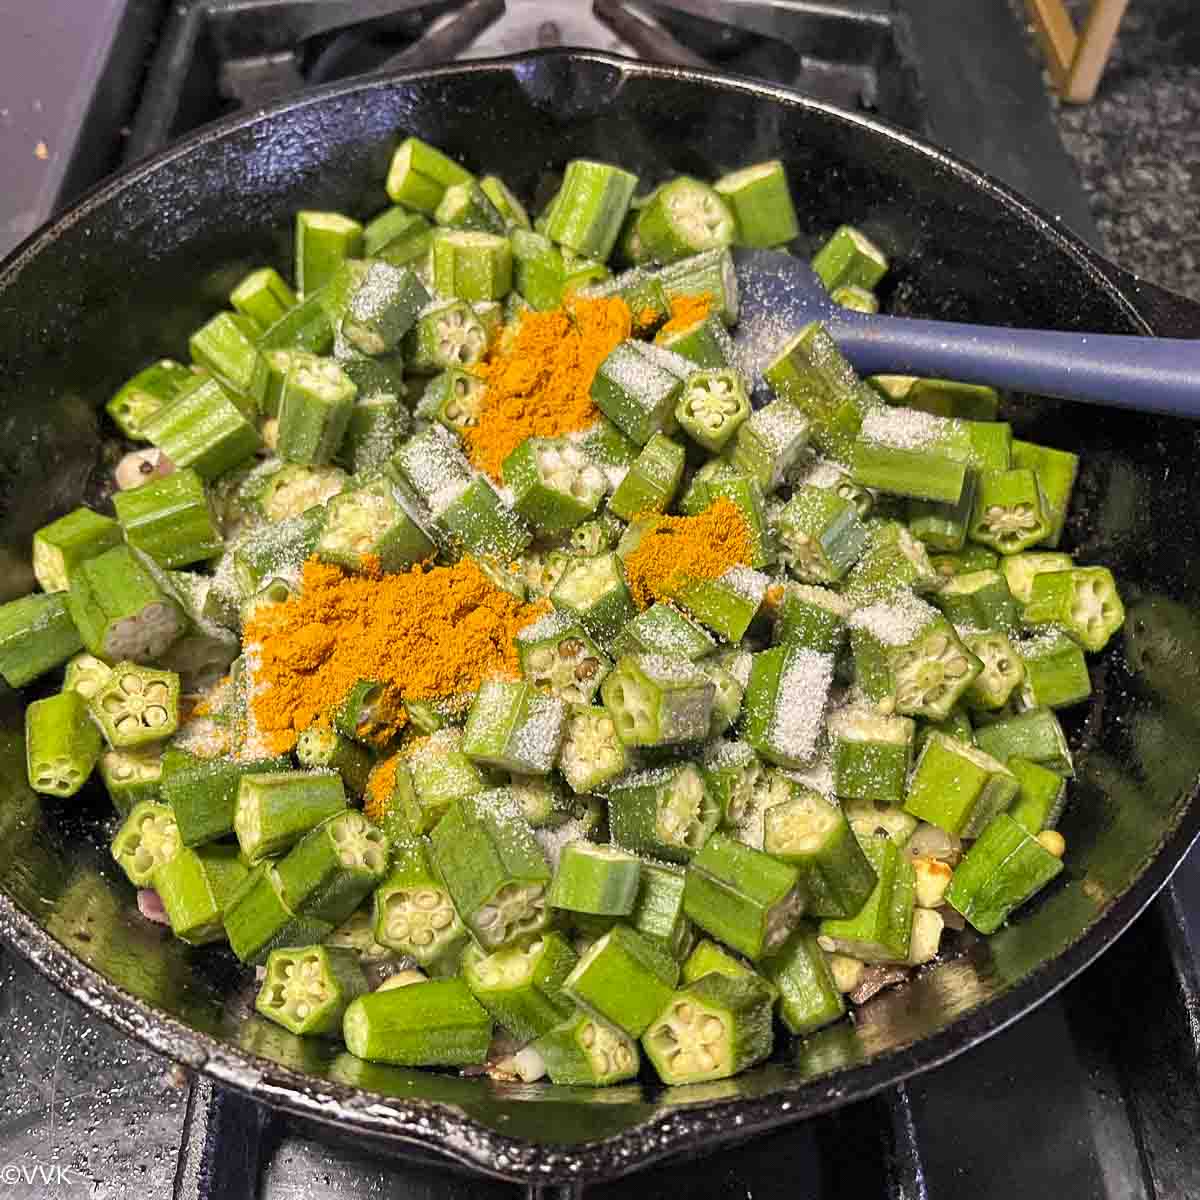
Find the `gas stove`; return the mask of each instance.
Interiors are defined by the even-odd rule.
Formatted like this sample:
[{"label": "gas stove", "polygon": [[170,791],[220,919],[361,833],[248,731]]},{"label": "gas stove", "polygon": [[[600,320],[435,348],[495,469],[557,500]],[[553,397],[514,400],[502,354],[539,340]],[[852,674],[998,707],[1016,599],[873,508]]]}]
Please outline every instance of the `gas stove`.
[{"label": "gas stove", "polygon": [[[207,121],[340,78],[550,46],[580,46],[762,78],[920,132],[1020,190],[1087,239],[1099,241],[1073,163],[1061,146],[1038,69],[1007,5],[957,5],[953,14],[919,0],[860,0],[854,4],[800,0],[673,0],[668,4],[554,0],[201,0],[167,5],[158,0],[41,0],[36,6],[9,0],[0,55],[9,98],[0,110],[0,155],[7,187],[0,201],[0,250],[7,250],[44,219],[113,169],[143,157]],[[875,1098],[697,1160],[676,1162],[585,1190],[586,1200],[808,1196],[898,1200],[1061,1196],[1065,1199],[1158,1200],[1199,1196],[1200,1030],[1200,861],[1193,860],[1113,950],[1037,1012],[954,1061]],[[516,1185],[458,1175],[439,1162],[382,1158],[193,1076],[116,1033],[47,985],[16,957],[0,949],[0,1197],[122,1197],[134,1192],[151,1200],[278,1200],[295,1197],[515,1198]],[[575,1188],[530,1188],[530,1194],[567,1198]],[[1153,1020],[1131,1019],[1152,998]]]}]

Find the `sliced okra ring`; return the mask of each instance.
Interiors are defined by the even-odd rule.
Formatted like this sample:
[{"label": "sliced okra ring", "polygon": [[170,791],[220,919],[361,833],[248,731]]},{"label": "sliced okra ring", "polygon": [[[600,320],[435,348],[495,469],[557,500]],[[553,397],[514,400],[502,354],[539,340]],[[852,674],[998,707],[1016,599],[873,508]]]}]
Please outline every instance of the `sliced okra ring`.
[{"label": "sliced okra ring", "polygon": [[1023,614],[1023,622],[1033,629],[1056,624],[1088,652],[1100,652],[1123,624],[1125,612],[1112,573],[1104,567],[1074,567],[1069,570],[1047,572],[1036,575],[1032,583],[1029,600]]},{"label": "sliced okra ring", "polygon": [[644,1033],[641,1043],[661,1080],[670,1086],[729,1078],[769,1056],[773,1043],[772,1008],[775,995],[769,985],[757,976],[733,977],[714,972],[675,992]]},{"label": "sliced okra ring", "polygon": [[[505,232],[504,218],[474,178],[447,186],[433,214],[436,224],[453,231],[482,232],[490,236],[501,235]],[[435,244],[441,230],[435,231],[433,240]],[[444,290],[438,285],[437,291]]]},{"label": "sliced okra ring", "polygon": [[980,933],[990,934],[996,931],[1014,909],[1024,903],[1060,873],[1063,867],[1062,860],[1008,815],[1001,812],[988,824],[957,868],[946,896],[947,902]]},{"label": "sliced okra ring", "polygon": [[253,864],[288,849],[310,830],[346,808],[346,799],[341,777],[335,772],[281,772],[247,774],[239,780],[234,825],[239,844],[248,862]]},{"label": "sliced okra ring", "polygon": [[636,608],[626,583],[620,559],[616,553],[610,552],[590,558],[576,557],[569,562],[551,593],[551,599],[554,607],[575,615],[602,646],[610,644],[635,614]]},{"label": "sliced okra ring", "polygon": [[904,525],[894,521],[884,521],[872,529],[861,557],[846,577],[843,592],[848,602],[857,607],[869,604],[875,600],[894,595],[907,588],[919,591],[929,591],[942,581],[934,570],[925,547]]},{"label": "sliced okra ring", "polygon": [[348,1051],[362,1060],[405,1066],[462,1066],[486,1062],[492,1035],[493,1019],[472,995],[461,976],[372,992],[354,999],[345,1012],[342,1031]]},{"label": "sliced okra ring", "polygon": [[778,990],[778,1013],[784,1025],[795,1036],[803,1036],[838,1020],[846,1011],[841,989],[838,985],[826,954],[819,944],[817,934],[809,929],[798,929],[776,953],[761,963],[761,969],[769,982]]},{"label": "sliced okra ring", "polygon": [[314,725],[301,732],[297,740],[295,751],[298,762],[304,768],[334,770],[341,776],[347,791],[356,796],[363,795],[373,763],[372,757],[363,747],[331,728]]},{"label": "sliced okra ring", "polygon": [[813,269],[829,291],[846,284],[872,289],[888,270],[888,260],[880,249],[861,231],[850,225],[841,225],[811,260]]},{"label": "sliced okra ring", "polygon": [[1010,772],[1017,778],[1019,787],[1017,797],[1009,809],[1009,815],[1034,838],[1045,829],[1054,829],[1066,803],[1066,782],[1061,775],[1039,764],[1023,758],[1014,756],[1009,759],[1007,765]]},{"label": "sliced okra ring", "polygon": [[347,480],[346,473],[337,467],[290,463],[285,463],[269,474],[255,490],[254,503],[268,521],[279,521],[299,515],[314,507],[320,506],[344,490]]},{"label": "sliced okra ring", "polygon": [[580,159],[569,162],[545,230],[548,237],[578,254],[602,260],[607,259],[617,240],[637,184],[637,176],[611,164]]},{"label": "sliced okra ring", "polygon": [[567,440],[532,437],[522,442],[504,461],[502,468],[504,481],[513,494],[513,508],[540,533],[554,534],[572,527],[594,514],[607,488],[606,475],[580,450]]},{"label": "sliced okra ring", "polygon": [[911,862],[890,837],[868,837],[863,840],[862,847],[876,874],[877,882],[869,898],[856,915],[845,918],[825,918],[818,924],[819,944],[826,952],[843,954],[868,962],[907,962],[912,930],[912,916],[915,900],[915,874]]},{"label": "sliced okra ring", "polygon": [[165,805],[151,801],[142,801],[132,808],[114,838],[111,847],[112,856],[135,887],[148,887],[155,869],[175,856],[182,848],[179,832],[171,809]]},{"label": "sliced okra ring", "polygon": [[491,559],[505,563],[524,551],[532,540],[532,533],[523,519],[503,502],[490,482],[483,475],[477,475],[464,485],[456,482],[433,494],[430,504],[434,530],[451,553],[470,555],[477,559]]},{"label": "sliced okra ring", "polygon": [[1091,693],[1091,683],[1083,649],[1065,633],[1052,626],[1039,635],[1019,642],[1017,652],[1022,664],[1021,701],[1026,706],[1052,708],[1067,707],[1087,699]]},{"label": "sliced okra ring", "polygon": [[697,926],[754,961],[781,947],[804,912],[805,899],[796,868],[717,831],[692,858],[687,867],[684,902],[687,915]]},{"label": "sliced okra ring", "polygon": [[679,602],[699,622],[728,642],[735,643],[741,640],[763,604],[769,582],[767,576],[749,567],[734,565],[716,579],[685,576],[679,583],[672,586],[670,598]]},{"label": "sliced okra ring", "polygon": [[488,344],[487,330],[467,301],[456,300],[432,309],[428,309],[418,318],[414,327],[406,336],[404,344],[406,361],[414,372],[433,373],[452,367],[460,368],[473,365],[484,357]]},{"label": "sliced okra ring", "polygon": [[569,842],[563,849],[548,896],[548,903],[553,907],[578,912],[605,915],[626,915],[632,911],[638,890],[641,863],[637,856],[611,846],[604,846],[585,841]]},{"label": "sliced okra ring", "polygon": [[580,794],[588,793],[622,774],[628,766],[628,754],[617,733],[616,725],[607,709],[600,707],[574,707],[567,724],[557,766],[572,790]]},{"label": "sliced okra ring", "polygon": [[581,1007],[595,1014],[632,1037],[639,1037],[669,998],[678,979],[679,964],[658,946],[626,926],[617,925],[590,945],[562,983],[563,992]]},{"label": "sliced okra ring", "polygon": [[752,247],[770,247],[784,245],[798,236],[799,227],[784,167],[778,159],[752,165],[724,175],[714,183],[714,189],[724,200],[734,215],[736,244]]},{"label": "sliced okra ring", "polygon": [[853,503],[838,496],[835,492],[805,485],[793,489],[791,497],[784,506],[776,523],[783,561],[794,576],[805,583],[835,583],[842,579],[863,553],[867,543],[867,531]]},{"label": "sliced okra ring", "polygon": [[1015,755],[1040,764],[1069,778],[1074,776],[1073,760],[1063,730],[1052,710],[1048,708],[1037,708],[1025,712],[1001,718],[975,730],[975,740],[980,750],[1004,763]]},{"label": "sliced okra ring", "polygon": [[555,697],[541,694],[531,683],[488,680],[483,683],[468,716],[462,739],[462,751],[477,763],[523,774],[547,774],[553,767],[562,740],[568,709],[565,702]]},{"label": "sliced okra ring", "polygon": [[288,769],[290,764],[287,758],[234,761],[222,755],[211,759],[194,761],[183,767],[165,769],[160,790],[163,802],[171,806],[184,846],[195,846],[233,834],[238,790],[242,776]]},{"label": "sliced okra ring", "polygon": [[531,229],[531,223],[526,209],[511,190],[498,175],[485,175],[479,181],[481,189],[504,219],[507,229],[520,228],[526,230]]},{"label": "sliced okra ring", "polygon": [[274,268],[267,267],[255,270],[246,275],[231,291],[229,299],[234,310],[253,321],[260,330],[265,330],[281,319],[297,303],[297,297],[290,287]]},{"label": "sliced okra ring", "polygon": [[268,957],[265,975],[254,1006],[259,1013],[298,1035],[340,1037],[345,1010],[353,1000],[369,991],[369,984],[354,950],[329,946],[314,945],[305,948],[273,950]]},{"label": "sliced okra ring", "polygon": [[497,1022],[522,1042],[543,1036],[571,1012],[573,1005],[563,992],[563,983],[577,962],[577,955],[560,932],[548,931],[520,939],[512,945],[485,955],[470,951],[465,955],[463,976],[473,995]]},{"label": "sliced okra ring", "polygon": [[157,670],[130,662],[121,662],[114,667],[110,676],[91,698],[90,708],[109,745],[117,749],[140,746],[170,736],[178,727],[180,681],[176,672]]},{"label": "sliced okra ring", "polygon": [[733,829],[740,827],[750,815],[754,802],[755,794],[763,779],[763,769],[753,749],[745,742],[721,742],[713,743],[701,760],[701,767],[707,791],[720,807],[722,827]]},{"label": "sliced okra ring", "polygon": [[1033,582],[1037,575],[1048,572],[1069,571],[1075,566],[1070,556],[1064,553],[1045,551],[1028,551],[1005,556],[1000,560],[998,568],[1003,574],[1013,597],[1020,606],[1027,605],[1031,599]]},{"label": "sliced okra ring", "polygon": [[424,560],[434,553],[434,543],[427,528],[430,522],[410,493],[383,475],[357,488],[332,497],[324,507],[323,522],[314,547],[315,554],[322,559],[353,570],[362,569],[369,558],[377,560],[382,571],[391,572]]},{"label": "sliced okra ring", "polygon": [[312,464],[327,464],[337,452],[345,432],[357,392],[356,386],[337,363],[331,360],[320,360],[317,364],[293,363],[285,378],[280,404],[277,452],[285,461]]},{"label": "sliced okra ring", "polygon": [[960,497],[954,504],[920,499],[909,499],[906,508],[908,526],[913,535],[932,551],[953,552],[962,548],[966,539],[974,505],[977,487],[977,474],[972,472],[966,476]]},{"label": "sliced okra ring", "polygon": [[201,479],[193,469],[180,469],[163,478],[153,480],[135,489],[117,492],[113,498],[114,508],[127,542],[165,568],[177,568],[211,558],[223,549],[223,540],[217,526]]},{"label": "sliced okra ring", "polygon": [[[32,548],[32,564],[35,578],[45,593],[63,592],[69,589],[71,572],[81,563],[119,544],[121,540],[121,528],[115,520],[84,507],[80,507],[41,528],[34,534]],[[123,495],[118,493],[114,501]]]},{"label": "sliced okra ring", "polygon": [[243,398],[252,411],[260,410],[267,387],[267,366],[255,343],[258,332],[255,324],[236,314],[219,313],[194,333],[189,340],[189,351],[194,362],[204,367],[232,392]]},{"label": "sliced okra ring", "polygon": [[1032,469],[1036,474],[1050,530],[1042,542],[1055,548],[1060,542],[1079,466],[1079,456],[1071,452],[1013,439],[1011,461],[1013,467]]},{"label": "sliced okra ring", "polygon": [[387,686],[378,680],[358,680],[333,711],[331,718],[334,729],[344,736],[368,746],[377,744],[390,737],[399,716],[399,704]]},{"label": "sliced okra ring", "polygon": [[162,359],[136,374],[117,391],[106,406],[107,413],[126,437],[141,441],[147,440],[144,430],[146,422],[177,397],[186,386],[195,382],[195,376],[189,368],[170,359]]},{"label": "sliced okra ring", "polygon": [[831,749],[835,794],[849,800],[876,801],[898,806],[903,801],[907,776],[912,759],[915,724],[910,718],[883,715],[868,705],[839,708],[830,713],[827,726]]},{"label": "sliced okra ring", "polygon": [[589,704],[613,664],[587,635],[581,623],[566,613],[554,611],[520,630],[514,640],[523,676],[536,687],[573,704]]},{"label": "sliced okra ring", "polygon": [[236,846],[215,844],[194,849],[183,848],[153,869],[149,882],[158,895],[176,937],[189,944],[200,945],[225,940],[223,916],[226,906],[248,875],[247,867],[241,860]]},{"label": "sliced okra ring", "polygon": [[674,497],[682,479],[685,462],[685,451],[683,446],[660,433],[655,433],[626,473],[609,500],[608,510],[626,520],[642,514],[666,511]]},{"label": "sliced okra ring", "polygon": [[810,427],[809,418],[787,399],[776,399],[752,413],[738,429],[729,454],[730,461],[735,467],[756,480],[766,493],[773,491],[780,486],[787,472],[799,459],[807,444]]},{"label": "sliced okra ring", "polygon": [[780,766],[801,767],[811,762],[817,753],[818,741],[824,722],[824,712],[833,677],[833,656],[787,644],[754,655],[744,702],[743,738],[759,755]]},{"label": "sliced okra ring", "polygon": [[88,716],[88,704],[78,692],[68,691],[29,704],[25,714],[25,739],[27,779],[33,790],[43,794],[68,797],[78,792],[87,780],[100,757],[101,735]]},{"label": "sliced okra ring", "polygon": [[84,642],[74,620],[70,595],[35,593],[0,605],[0,673],[12,688],[22,687],[44,673],[62,664],[83,648]]},{"label": "sliced okra ring", "polygon": [[395,847],[395,858],[391,872],[375,889],[373,901],[375,939],[381,944],[410,956],[425,967],[446,959],[464,943],[466,931],[455,910],[447,890],[431,861],[427,842],[420,840],[398,842]]},{"label": "sliced okra ring", "polygon": [[338,268],[345,260],[357,257],[362,249],[363,228],[360,223],[336,212],[302,210],[297,212],[295,222],[295,254],[297,287],[306,298],[310,297],[329,281]]},{"label": "sliced okra ring", "polygon": [[935,597],[935,601],[952,623],[958,626],[979,630],[995,630],[1011,635],[1016,633],[1020,625],[1020,609],[1003,574],[997,570],[982,570],[956,574],[946,581]]},{"label": "sliced okra ring", "polygon": [[876,800],[848,800],[843,801],[843,807],[852,828],[861,841],[866,838],[875,837],[888,838],[900,847],[906,846],[918,828],[919,822],[897,805]]},{"label": "sliced okra ring", "polygon": [[433,215],[447,188],[454,185],[469,182],[473,178],[471,174],[440,151],[417,137],[409,137],[402,142],[393,155],[386,180],[386,189],[389,197],[394,203],[427,215]]},{"label": "sliced okra ring", "polygon": [[[964,644],[984,666],[963,697],[970,707],[993,711],[1003,708],[1013,694],[1022,684],[1025,678],[1025,667],[1022,659],[1007,636],[999,632],[966,633],[963,637]],[[1078,647],[1064,638],[1077,653]],[[1087,680],[1086,666],[1083,679]],[[1090,693],[1090,680],[1086,688]]]},{"label": "sliced okra ring", "polygon": [[428,403],[433,406],[438,420],[454,433],[461,434],[467,429],[476,427],[482,415],[486,388],[485,382],[479,377],[459,368],[449,368],[432,378],[427,386],[422,403]]},{"label": "sliced okra ring", "polygon": [[194,377],[195,381],[172,402],[146,421],[144,429],[145,437],[177,468],[193,467],[204,480],[211,480],[239,466],[261,449],[262,443],[254,422],[254,414],[243,412],[237,399],[215,378]]},{"label": "sliced okra ring", "polygon": [[564,550],[552,550],[547,552],[535,551],[527,552],[521,559],[521,577],[525,583],[531,598],[548,597],[561,578],[566,569],[574,562],[577,556]]},{"label": "sliced okra ring", "polygon": [[488,950],[497,949],[523,934],[541,931],[550,919],[545,895],[551,878],[545,857],[510,793],[501,788],[452,802],[431,834],[434,859],[461,918],[479,944]]},{"label": "sliced okra ring", "polygon": [[865,856],[843,812],[834,804],[810,789],[797,784],[791,798],[765,809],[763,850],[772,856],[795,866],[800,874],[800,886],[806,898],[806,914],[816,917],[845,917],[855,914],[866,901],[875,884],[875,873]]},{"label": "sliced okra ring", "polygon": [[876,294],[872,291],[853,284],[845,284],[837,287],[831,291],[831,298],[834,303],[849,310],[873,315],[880,311],[880,303]]},{"label": "sliced okra ring", "polygon": [[637,1042],[621,1031],[584,1010],[578,1010],[542,1035],[533,1045],[544,1061],[547,1074],[553,1083],[560,1085],[581,1085],[600,1087],[635,1078],[640,1064]]},{"label": "sliced okra ring", "polygon": [[715,691],[714,684],[702,670],[686,660],[657,655],[627,655],[620,659],[601,687],[604,704],[615,722],[618,735],[626,746],[659,746],[705,738],[709,728]]},{"label": "sliced okra ring", "polygon": [[597,407],[624,433],[639,446],[644,446],[653,434],[665,430],[673,419],[675,406],[685,382],[658,359],[648,356],[640,343],[631,339],[618,344],[597,368],[591,384],[590,394]]},{"label": "sliced okra ring", "polygon": [[[420,834],[430,831],[453,801],[483,791],[486,785],[482,772],[462,751],[462,732],[457,729],[443,729],[432,734],[427,741],[406,758],[407,773],[412,785],[403,791],[402,805],[413,833]],[[397,779],[399,785],[405,772],[398,772]],[[414,707],[409,704],[410,717]]]},{"label": "sliced okra ring", "polygon": [[161,750],[153,746],[128,750],[108,749],[102,753],[99,762],[100,775],[115,809],[122,817],[127,816],[134,806],[141,801],[158,799],[162,772]]},{"label": "sliced okra ring", "polygon": [[692,762],[654,769],[620,779],[609,795],[609,814],[613,843],[639,854],[674,862],[686,862],[706,841],[720,820],[720,805],[708,794],[700,770]]},{"label": "sliced okra ring", "polygon": [[1007,470],[988,470],[981,472],[968,532],[972,539],[994,548],[1002,554],[1012,554],[1023,550],[1043,540],[1048,535],[1050,526],[1036,474],[1028,468],[1011,468]]},{"label": "sliced okra ring", "polygon": [[1019,786],[1017,779],[1002,763],[985,752],[939,733],[931,733],[928,738],[915,765],[904,806],[907,812],[956,836],[977,837],[996,814],[1005,811],[1016,796]]},{"label": "sliced okra ring", "polygon": [[687,435],[700,446],[712,453],[719,453],[733,437],[750,414],[750,403],[745,384],[738,372],[728,366],[695,372],[686,382],[675,411],[676,420]]},{"label": "sliced okra ring", "polygon": [[485,230],[444,229],[434,232],[431,241],[432,282],[434,289],[439,295],[470,302],[490,301],[503,298],[511,290],[513,281],[513,256],[511,244],[507,238]]},{"label": "sliced okra ring", "polygon": [[280,947],[305,946],[321,942],[333,931],[334,925],[316,918],[296,914],[286,905],[274,866],[269,863],[262,863],[250,871],[229,897],[224,908],[224,926],[231,948],[241,962],[256,965],[265,961],[271,950]]},{"label": "sliced okra ring", "polygon": [[779,645],[790,645],[826,653],[835,653],[841,648],[846,636],[847,605],[840,595],[825,588],[801,584],[790,583],[785,586],[783,596],[776,610],[772,641]]},{"label": "sliced okra ring", "polygon": [[652,199],[640,212],[635,229],[646,256],[660,263],[673,263],[702,251],[729,246],[734,241],[735,225],[733,214],[723,198],[710,186],[688,176],[680,176],[659,188]]},{"label": "sliced okra ring", "polygon": [[646,653],[684,658],[694,662],[711,654],[716,650],[716,643],[709,633],[670,604],[657,602],[633,618],[624,628],[613,644],[613,652],[618,655]]}]

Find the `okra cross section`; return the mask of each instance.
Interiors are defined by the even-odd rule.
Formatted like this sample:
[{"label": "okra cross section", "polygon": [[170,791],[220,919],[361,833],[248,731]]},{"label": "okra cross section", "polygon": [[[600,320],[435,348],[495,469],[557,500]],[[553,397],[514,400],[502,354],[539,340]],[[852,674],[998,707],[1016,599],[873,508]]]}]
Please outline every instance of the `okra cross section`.
[{"label": "okra cross section", "polygon": [[523,774],[546,774],[553,768],[562,740],[568,709],[564,700],[541,694],[531,683],[487,679],[481,687],[469,713],[462,740],[462,752],[477,763]]},{"label": "okra cross section", "polygon": [[72,796],[83,787],[99,759],[102,745],[100,733],[89,718],[87,702],[77,692],[68,691],[30,704],[25,711],[25,741],[27,776],[30,787],[39,793],[64,797]]},{"label": "okra cross section", "polygon": [[1044,572],[1035,576],[1030,589],[1030,597],[1023,614],[1023,622],[1032,629],[1057,624],[1087,651],[1100,652],[1124,622],[1124,608],[1111,572],[1104,567],[1076,567],[1069,570]]},{"label": "okra cross section", "polygon": [[369,985],[356,952],[347,948],[315,945],[306,947],[273,950],[267,958],[265,975],[254,1006],[259,1013],[298,1035],[340,1037],[345,1012],[351,1002],[369,991]]},{"label": "okra cross section", "polygon": [[1005,810],[1017,794],[1019,781],[1003,764],[982,751],[935,731],[929,735],[916,763],[905,804],[906,811],[953,834],[969,838],[978,836],[995,815]]},{"label": "okra cross section", "polygon": [[767,1058],[773,1046],[772,1010],[774,997],[769,985],[753,974],[735,977],[713,972],[674,993],[646,1030],[641,1042],[661,1080],[668,1085],[687,1084],[728,1078]]},{"label": "okra cross section", "polygon": [[575,615],[601,644],[607,646],[613,641],[637,611],[626,583],[620,559],[616,553],[610,552],[590,557],[571,558],[551,593],[551,601],[556,608]]},{"label": "okra cross section", "polygon": [[731,441],[750,414],[751,408],[746,386],[739,372],[728,366],[694,372],[686,381],[675,410],[675,417],[683,431],[696,443],[711,453],[718,453]]},{"label": "okra cross section", "polygon": [[669,264],[700,252],[730,245],[734,241],[735,225],[733,213],[722,198],[710,185],[688,176],[678,176],[658,188],[639,214],[636,224],[636,231],[646,256],[656,262]]},{"label": "okra cross section", "polygon": [[715,690],[714,685],[704,671],[685,659],[652,654],[624,655],[601,686],[604,703],[615,723],[618,736],[627,746],[659,746],[705,738],[709,729]]},{"label": "okra cross section", "polygon": [[545,857],[511,793],[501,788],[453,801],[430,835],[434,860],[463,922],[484,949],[495,950],[521,935],[541,931],[549,920],[546,894],[551,876]]},{"label": "okra cross section", "polygon": [[793,489],[792,495],[780,512],[776,525],[785,564],[797,579],[810,583],[836,583],[842,579],[862,554],[867,542],[867,532],[853,503],[839,496],[836,492],[807,485],[802,485]]},{"label": "okra cross section", "polygon": [[639,446],[644,446],[655,433],[664,431],[673,418],[675,405],[683,387],[683,380],[660,361],[646,354],[641,343],[631,339],[618,344],[597,369],[591,385],[591,396],[597,407]]},{"label": "okra cross section", "polygon": [[139,801],[159,798],[162,773],[161,751],[156,745],[134,750],[107,750],[102,753],[99,762],[100,775],[115,809],[120,816],[125,817]]},{"label": "okra cross section", "polygon": [[525,937],[509,946],[485,955],[476,950],[469,950],[464,961],[463,975],[473,995],[498,1023],[523,1042],[545,1034],[569,1014],[573,1006],[563,990],[564,982],[577,962],[576,954],[562,934],[553,930]]},{"label": "okra cross section", "polygon": [[720,807],[707,790],[699,768],[689,761],[638,773],[618,780],[609,793],[609,817],[613,842],[631,851],[654,858],[677,862],[687,861],[706,841],[720,819]]},{"label": "okra cross section", "polygon": [[702,757],[700,763],[707,791],[720,807],[722,826],[732,829],[740,827],[750,815],[754,806],[756,792],[763,782],[763,769],[756,754],[747,743],[739,741],[718,741],[711,744]]},{"label": "okra cross section", "polygon": [[156,868],[173,858],[182,848],[179,831],[172,812],[167,806],[153,801],[142,801],[134,806],[114,837],[111,847],[111,855],[135,887],[147,887]]},{"label": "okra cross section", "polygon": [[623,1032],[580,1008],[533,1042],[533,1049],[543,1058],[547,1073],[552,1082],[559,1085],[605,1086],[636,1077],[640,1063],[637,1042]]},{"label": "okra cross section", "polygon": [[805,898],[800,886],[797,868],[737,841],[722,832],[713,833],[687,866],[684,902],[687,915],[697,925],[727,945],[755,961],[781,947],[804,912]]},{"label": "okra cross section", "polygon": [[628,753],[617,732],[616,724],[606,708],[595,706],[584,707],[576,705],[568,721],[557,765],[572,790],[581,794],[589,793],[622,774],[628,766]]},{"label": "okra cross section", "polygon": [[563,991],[575,1002],[634,1038],[640,1036],[657,1013],[661,1011],[678,979],[679,964],[663,950],[628,927],[618,924],[592,944],[564,980]]},{"label": "okra cross section", "polygon": [[240,761],[219,757],[209,760],[197,760],[180,767],[162,771],[161,798],[173,811],[183,845],[195,846],[233,834],[239,784],[243,775],[269,773],[286,770],[291,764],[286,757]]},{"label": "okra cross section", "polygon": [[[1007,636],[999,632],[964,633],[963,644],[981,661],[982,669],[964,696],[968,707],[994,711],[1003,708],[1025,679],[1025,667],[1022,659]],[[1077,646],[1064,636],[1063,640],[1082,659],[1082,655]],[[1085,666],[1082,678],[1086,681],[1087,675]],[[1084,695],[1090,690],[1090,682]]]},{"label": "okra cross section", "polygon": [[632,911],[638,892],[641,864],[637,856],[613,846],[607,846],[581,840],[569,843],[563,847],[548,897],[550,906],[575,912],[603,915],[627,915]]},{"label": "okra cross section", "polygon": [[415,498],[407,490],[383,475],[356,488],[332,497],[325,506],[322,524],[314,549],[319,558],[353,570],[361,569],[370,555],[377,558],[383,571],[394,571],[429,557],[435,550],[428,528],[428,518]]},{"label": "okra cross section", "polygon": [[994,548],[1004,555],[1019,552],[1045,539],[1050,533],[1051,523],[1035,472],[1026,468],[1011,468],[1006,470],[984,470],[980,474],[968,535],[971,539]]},{"label": "okra cross section", "polygon": [[816,755],[833,674],[833,656],[791,645],[783,645],[754,655],[745,697],[742,737],[760,756],[780,766],[801,767],[811,762]]},{"label": "okra cross section", "polygon": [[90,708],[109,745],[117,749],[136,747],[168,737],[178,728],[179,710],[180,678],[174,671],[162,671],[129,662],[121,662],[116,665],[103,685],[99,687],[91,699]]},{"label": "okra cross section", "polygon": [[455,910],[448,891],[432,861],[429,844],[424,837],[399,841],[395,844],[393,866],[386,878],[376,887],[373,897],[374,937],[380,944],[410,956],[426,968],[450,956],[451,952],[461,948],[466,932]]},{"label": "okra cross section", "polygon": [[505,484],[513,491],[513,508],[541,533],[553,534],[575,526],[593,514],[604,494],[607,486],[604,474],[581,450],[566,439],[531,437],[522,442],[504,461],[502,469]]},{"label": "okra cross section", "polygon": [[285,771],[247,775],[240,778],[233,828],[243,852],[251,865],[286,850],[310,830],[346,808],[346,799],[341,777],[334,771],[306,772]]}]

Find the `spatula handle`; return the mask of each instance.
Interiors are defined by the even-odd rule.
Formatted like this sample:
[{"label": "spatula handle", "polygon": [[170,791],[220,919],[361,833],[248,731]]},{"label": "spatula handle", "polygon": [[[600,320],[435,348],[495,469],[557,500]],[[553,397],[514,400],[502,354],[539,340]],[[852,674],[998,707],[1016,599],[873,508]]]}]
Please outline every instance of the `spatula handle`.
[{"label": "spatula handle", "polygon": [[938,377],[989,384],[999,388],[1195,418],[1200,416],[1200,340],[1086,334],[985,327],[896,317],[849,314],[831,321],[831,332],[846,356],[861,374],[891,373]]}]

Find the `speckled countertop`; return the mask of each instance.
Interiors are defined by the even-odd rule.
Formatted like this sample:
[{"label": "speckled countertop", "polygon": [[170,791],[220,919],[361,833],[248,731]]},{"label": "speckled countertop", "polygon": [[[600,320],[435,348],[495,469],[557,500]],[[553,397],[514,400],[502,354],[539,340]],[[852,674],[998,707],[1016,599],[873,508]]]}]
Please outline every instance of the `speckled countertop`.
[{"label": "speckled countertop", "polygon": [[[1131,0],[1097,96],[1090,104],[1077,106],[1054,103],[1056,120],[1065,146],[1077,162],[1094,217],[1109,254],[1120,266],[1200,301],[1200,19],[1195,0]],[[1091,0],[1077,0],[1072,9],[1085,12]]]}]

